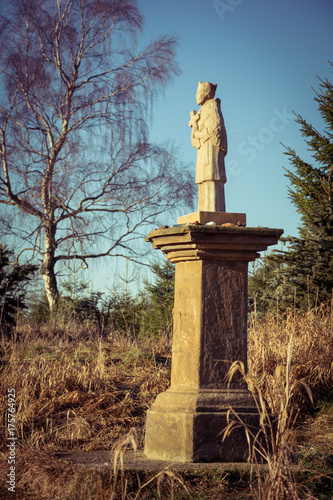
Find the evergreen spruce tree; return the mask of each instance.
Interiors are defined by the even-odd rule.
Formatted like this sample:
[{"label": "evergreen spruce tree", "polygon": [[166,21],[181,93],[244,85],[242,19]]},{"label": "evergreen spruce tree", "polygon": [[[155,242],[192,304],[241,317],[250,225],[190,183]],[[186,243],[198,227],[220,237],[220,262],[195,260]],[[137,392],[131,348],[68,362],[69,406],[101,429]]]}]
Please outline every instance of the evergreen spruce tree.
[{"label": "evergreen spruce tree", "polygon": [[152,285],[145,279],[145,292],[147,308],[142,314],[143,328],[147,333],[150,332],[157,336],[163,331],[167,331],[171,332],[173,320],[174,294],[175,284],[175,265],[166,260],[164,264],[156,263],[152,265],[152,271],[154,275],[154,282]]},{"label": "evergreen spruce tree", "polygon": [[305,161],[291,148],[286,148],[286,153],[293,168],[286,170],[286,176],[290,181],[289,196],[301,216],[298,238],[289,236],[281,240],[289,244],[286,251],[273,251],[267,258],[268,263],[275,263],[275,268],[270,280],[275,289],[279,286],[282,291],[280,304],[282,308],[294,305],[305,310],[332,299],[333,279],[333,85],[327,80],[320,80],[320,89],[315,98],[318,104],[318,109],[324,123],[323,130],[319,131],[299,115],[296,115],[296,120],[313,159],[311,163]]},{"label": "evergreen spruce tree", "polygon": [[14,252],[5,245],[0,244],[0,322],[1,326],[7,326],[11,324],[15,324],[17,312],[18,310],[27,309],[24,301],[25,291],[27,284],[30,280],[32,275],[39,267],[29,264],[19,265],[13,258]]},{"label": "evergreen spruce tree", "polygon": [[279,270],[281,266],[277,263],[266,257],[255,261],[249,270],[248,287],[248,304],[249,312],[255,312],[256,314],[264,312],[271,311],[274,306],[275,310],[277,305],[279,309],[279,302],[281,302],[282,293],[281,280],[279,276]]}]

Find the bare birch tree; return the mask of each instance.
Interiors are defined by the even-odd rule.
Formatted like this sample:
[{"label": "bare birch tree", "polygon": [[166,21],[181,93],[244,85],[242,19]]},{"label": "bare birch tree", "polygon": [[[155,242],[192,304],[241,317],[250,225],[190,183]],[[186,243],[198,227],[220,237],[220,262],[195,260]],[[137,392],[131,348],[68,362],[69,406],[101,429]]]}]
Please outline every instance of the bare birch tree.
[{"label": "bare birch tree", "polygon": [[147,116],[152,98],[179,71],[175,62],[176,41],[174,37],[162,36],[140,50],[137,46],[137,37],[144,24],[135,0],[13,0],[6,4],[0,27],[0,70],[2,90],[0,94],[0,151],[2,166],[0,181],[0,202],[3,206],[2,228],[6,223],[12,233],[30,243],[24,247],[38,254],[41,262],[40,269],[51,311],[56,311],[59,294],[57,283],[57,263],[75,258],[85,263],[90,259],[104,256],[125,255],[135,257],[135,236],[139,227],[151,222],[160,214],[193,195],[186,172],[177,161],[177,154],[173,149],[149,144],[147,130]]}]

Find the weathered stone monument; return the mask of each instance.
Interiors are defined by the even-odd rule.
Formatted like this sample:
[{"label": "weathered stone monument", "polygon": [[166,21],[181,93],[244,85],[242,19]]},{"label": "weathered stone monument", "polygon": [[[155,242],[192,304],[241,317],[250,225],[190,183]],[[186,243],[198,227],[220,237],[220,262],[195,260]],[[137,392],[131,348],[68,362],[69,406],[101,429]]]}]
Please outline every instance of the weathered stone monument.
[{"label": "weathered stone monument", "polygon": [[198,212],[178,218],[177,226],[152,231],[145,239],[163,252],[170,261],[176,264],[174,319],[171,378],[171,388],[158,395],[151,409],[147,411],[145,453],[148,458],[186,462],[207,461],[247,461],[248,447],[244,429],[240,426],[222,443],[222,432],[227,424],[227,412],[231,406],[247,426],[259,427],[259,418],[253,397],[242,380],[236,376],[228,388],[226,376],[232,362],[238,360],[247,365],[247,278],[248,262],[253,261],[270,245],[276,244],[283,230],[264,228],[246,228],[246,215],[225,212],[224,185],[226,181],[224,159],[227,152],[227,139],[219,99],[214,99],[216,87],[208,82],[199,82],[197,102],[201,107],[198,113],[191,112],[192,144],[197,149],[196,182],[199,186]]},{"label": "weathered stone monument", "polygon": [[198,203],[198,210],[214,212],[225,212],[225,204],[224,185],[226,181],[224,158],[227,153],[227,137],[220,105],[220,99],[214,99],[216,89],[217,85],[213,85],[208,82],[199,82],[196,97],[197,104],[202,106],[197,114],[194,110],[190,113],[191,119],[189,124],[192,129],[191,137],[192,145],[197,149],[196,182],[199,186]]}]

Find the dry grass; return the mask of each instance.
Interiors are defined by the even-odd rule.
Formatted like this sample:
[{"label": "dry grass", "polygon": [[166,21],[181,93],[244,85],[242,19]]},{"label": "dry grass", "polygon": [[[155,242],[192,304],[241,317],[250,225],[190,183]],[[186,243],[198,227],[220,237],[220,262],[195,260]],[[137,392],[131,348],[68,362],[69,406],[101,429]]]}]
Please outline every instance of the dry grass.
[{"label": "dry grass", "polygon": [[[275,416],[271,414],[262,392],[255,379],[249,373],[245,373],[244,364],[240,362],[234,362],[230,368],[228,375],[229,384],[237,372],[241,373],[254,394],[254,398],[260,418],[260,426],[257,430],[253,430],[243,423],[236,413],[231,409],[228,416],[232,413],[236,416],[236,420],[230,420],[228,425],[223,434],[223,440],[230,434],[235,426],[240,424],[244,426],[249,448],[249,458],[257,477],[257,481],[252,497],[261,500],[298,500],[300,489],[296,481],[291,464],[291,450],[289,437],[294,425],[298,410],[293,401],[294,394],[299,384],[305,388],[311,402],[312,396],[310,389],[304,381],[295,381],[290,384],[290,378],[293,343],[293,335],[288,341],[284,380],[279,389],[280,397],[279,408]],[[264,461],[268,466],[268,473],[261,475],[260,466]]]},{"label": "dry grass", "polygon": [[37,447],[42,447],[46,450],[79,448],[83,450],[106,449],[111,448],[114,442],[131,428],[136,427],[141,443],[145,411],[158,393],[166,389],[169,383],[169,368],[155,359],[169,360],[169,348],[164,338],[158,342],[150,340],[141,341],[133,340],[115,335],[107,339],[95,339],[70,341],[62,337],[43,337],[43,332],[19,332],[21,338],[20,342],[2,343],[3,358],[6,362],[1,375],[1,407],[6,411],[6,398],[7,388],[14,387],[16,392],[16,408],[17,412],[16,431],[22,442]]},{"label": "dry grass", "polygon": [[[237,362],[233,363],[229,371],[228,377],[230,381],[236,372],[240,372],[254,395],[260,419],[260,427],[256,432],[244,425],[235,413],[236,420],[230,422],[224,433],[224,438],[230,433],[237,422],[244,426],[249,444],[249,460],[253,465],[257,478],[251,497],[263,500],[297,500],[301,498],[314,498],[306,484],[299,484],[293,470],[294,452],[302,450],[301,439],[307,439],[308,444],[318,432],[317,445],[319,439],[326,442],[326,456],[332,454],[333,431],[327,420],[327,412],[321,413],[322,429],[318,428],[320,416],[313,420],[306,431],[295,431],[295,424],[300,413],[305,406],[305,399],[313,404],[313,392],[319,398],[328,395],[332,396],[333,376],[333,319],[331,311],[322,309],[316,312],[312,311],[303,314],[289,313],[283,317],[269,316],[260,322],[253,321],[249,333],[249,372],[245,373],[244,364]],[[268,473],[263,476],[260,472],[259,463],[263,461],[268,464]],[[332,482],[332,474],[319,474]],[[305,457],[301,460],[304,466]]]},{"label": "dry grass", "polygon": [[[106,472],[102,473],[97,470],[85,470],[62,460],[55,459],[52,453],[27,445],[18,449],[16,466],[19,471],[15,494],[21,500],[31,499],[50,500],[62,500],[66,499],[77,500],[136,500],[144,498],[149,499],[152,494],[162,498],[174,499],[175,484],[179,485],[187,493],[187,488],[183,480],[177,473],[167,470],[163,470],[156,474],[151,474],[142,482],[140,477],[137,473],[130,478],[124,473],[123,462],[123,457],[128,447],[136,448],[137,444],[135,433],[131,430],[126,436],[118,441],[113,448],[114,454],[113,467]],[[8,471],[7,460],[0,459],[0,471],[1,477],[5,477]],[[8,494],[5,486],[0,486],[0,495],[2,499],[11,498],[13,494]]]},{"label": "dry grass", "polygon": [[[329,394],[333,386],[333,313],[325,308],[314,311],[310,311],[304,314],[293,312],[278,316],[271,315],[258,322],[253,318],[249,329],[248,342],[249,373],[267,401],[273,413],[279,413],[281,400],[284,391],[287,362],[287,354],[289,339],[293,337],[292,356],[288,375],[290,384],[302,380],[309,386],[315,399],[321,399]],[[294,391],[293,398],[296,405],[300,406],[308,399],[306,395],[302,398],[304,391],[299,383],[298,389]]]},{"label": "dry grass", "polygon": [[[1,341],[2,359],[6,360],[1,372],[2,437],[6,437],[6,398],[7,388],[15,387],[16,397],[18,450],[17,454],[18,490],[20,498],[62,499],[151,498],[171,498],[177,490],[177,498],[237,498],[235,491],[225,478],[219,478],[216,484],[200,479],[201,486],[187,481],[188,495],[180,477],[168,471],[147,477],[124,477],[122,458],[128,447],[142,448],[146,410],[158,394],[168,387],[170,374],[170,347],[168,339],[135,339],[114,334],[106,338],[93,337],[94,332],[89,325],[79,326],[73,322],[65,326],[37,327],[29,323],[19,326],[13,339]],[[332,415],[324,409],[313,417],[309,415],[301,427],[294,428],[295,419],[311,393],[318,399],[329,393],[333,384],[333,319],[330,311],[320,310],[302,315],[294,313],[281,317],[271,316],[258,322],[253,317],[249,332],[249,372],[246,376],[250,387],[257,395],[258,409],[262,417],[264,439],[260,441],[254,434],[255,449],[252,457],[254,465],[263,457],[269,464],[269,475],[263,476],[257,469],[257,477],[248,487],[248,496],[263,500],[312,498],[305,485],[301,487],[291,465],[294,451],[298,454],[300,467],[309,467],[313,460],[329,474],[328,457],[333,456]],[[54,458],[54,451],[76,449],[85,450],[112,449],[116,442],[114,468],[105,475],[98,471],[85,472],[72,465]],[[5,477],[7,468],[5,440],[2,439],[1,477]],[[240,365],[234,365],[233,369],[245,369]],[[150,493],[154,482],[155,496]],[[204,492],[205,488],[211,488],[206,497]],[[230,489],[232,497],[225,496]],[[311,448],[304,446],[305,439]]]}]

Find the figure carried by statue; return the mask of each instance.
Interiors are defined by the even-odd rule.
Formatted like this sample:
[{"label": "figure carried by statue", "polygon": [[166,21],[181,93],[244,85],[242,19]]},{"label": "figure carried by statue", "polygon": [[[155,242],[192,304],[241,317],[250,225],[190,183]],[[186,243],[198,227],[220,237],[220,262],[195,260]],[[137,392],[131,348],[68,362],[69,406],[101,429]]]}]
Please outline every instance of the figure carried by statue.
[{"label": "figure carried by statue", "polygon": [[198,112],[191,110],[189,126],[192,128],[191,139],[193,147],[197,149],[196,176],[195,182],[199,185],[198,211],[217,212],[226,212],[225,204],[224,185],[226,181],[225,164],[224,159],[227,153],[227,137],[219,99],[214,97],[218,85],[200,81],[197,89],[196,98],[197,104],[202,106]]}]

